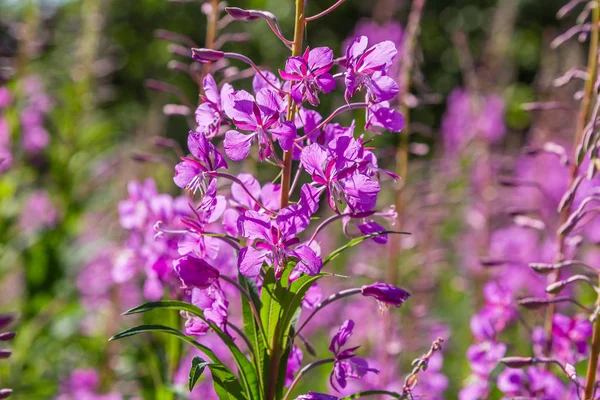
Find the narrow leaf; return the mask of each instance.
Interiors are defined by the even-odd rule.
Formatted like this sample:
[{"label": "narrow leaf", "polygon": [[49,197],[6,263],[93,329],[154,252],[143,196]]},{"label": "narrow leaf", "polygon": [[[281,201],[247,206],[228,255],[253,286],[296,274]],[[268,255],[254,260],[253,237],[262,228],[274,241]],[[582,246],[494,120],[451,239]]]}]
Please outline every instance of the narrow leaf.
[{"label": "narrow leaf", "polygon": [[190,392],[191,392],[207,366],[212,363],[206,361],[200,357],[197,356],[192,359],[192,366],[189,373],[188,387]]},{"label": "narrow leaf", "polygon": [[113,336],[109,340],[116,340],[142,333],[153,332],[160,332],[175,336],[193,345],[211,359],[212,363],[208,366],[211,371],[215,389],[220,399],[233,400],[249,400],[250,398],[244,395],[240,382],[230,369],[226,367],[214,353],[211,349],[199,343],[175,329],[161,325],[142,325],[127,329]]}]

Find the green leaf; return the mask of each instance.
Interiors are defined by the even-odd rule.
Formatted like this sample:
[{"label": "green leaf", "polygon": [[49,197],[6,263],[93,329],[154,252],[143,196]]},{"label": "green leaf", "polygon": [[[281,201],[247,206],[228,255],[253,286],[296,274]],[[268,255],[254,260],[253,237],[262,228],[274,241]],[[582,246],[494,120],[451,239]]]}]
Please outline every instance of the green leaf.
[{"label": "green leaf", "polygon": [[282,306],[284,310],[283,316],[281,322],[281,326],[280,330],[282,334],[281,341],[283,347],[287,346],[287,342],[294,318],[301,306],[302,301],[307,292],[314,283],[327,274],[320,274],[315,276],[302,275],[290,285],[284,304]]},{"label": "green leaf", "polygon": [[207,366],[212,363],[206,361],[200,357],[197,356],[192,359],[192,366],[189,373],[188,387],[190,392],[191,392]]},{"label": "green leaf", "polygon": [[212,361],[208,366],[212,374],[215,389],[220,399],[233,400],[250,400],[251,398],[245,396],[243,390],[239,381],[232,371],[223,364],[213,351],[177,330],[163,325],[142,325],[127,329],[113,336],[109,340],[116,340],[142,333],[153,332],[160,332],[172,335],[191,344],[204,353]]},{"label": "green leaf", "polygon": [[273,342],[278,321],[282,312],[282,304],[285,297],[285,291],[280,282],[275,279],[274,270],[275,269],[271,268],[266,272],[263,282],[261,300],[261,305],[260,314],[263,325],[270,348],[274,349]]},{"label": "green leaf", "polygon": [[345,245],[335,250],[330,254],[323,260],[323,265],[325,265],[339,256],[343,252],[347,250],[368,239],[386,234],[401,234],[410,235],[409,232],[385,231],[378,232],[371,234],[362,236],[354,239],[349,242]]},{"label": "green leaf", "polygon": [[[258,371],[259,383],[261,388],[261,392],[264,392],[264,383],[263,378],[267,374],[269,362],[269,357],[264,335],[261,330],[255,317],[250,304],[247,299],[242,296],[241,300],[244,325],[244,332],[254,347],[255,355],[255,366]],[[239,273],[238,278],[239,283],[250,296],[255,309],[259,312],[262,307],[256,284]]]},{"label": "green leaf", "polygon": [[166,300],[146,303],[127,311],[125,315],[141,313],[157,309],[174,309],[188,312],[202,319],[219,337],[229,349],[237,365],[242,385],[249,399],[262,399],[262,393],[259,388],[258,376],[258,372],[249,360],[241,351],[230,336],[224,332],[214,323],[206,319],[202,310],[194,305],[180,301]]}]

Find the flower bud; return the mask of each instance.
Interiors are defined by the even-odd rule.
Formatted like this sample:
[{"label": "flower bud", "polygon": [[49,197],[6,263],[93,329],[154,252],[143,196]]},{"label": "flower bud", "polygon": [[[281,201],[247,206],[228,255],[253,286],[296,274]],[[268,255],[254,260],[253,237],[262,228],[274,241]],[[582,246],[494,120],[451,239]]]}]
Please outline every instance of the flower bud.
[{"label": "flower bud", "polygon": [[4,388],[5,389],[0,389],[0,399],[4,399],[9,398],[12,394],[12,389]]},{"label": "flower bud", "polygon": [[363,296],[375,297],[378,301],[387,305],[391,305],[399,307],[407,300],[410,295],[410,293],[402,289],[389,284],[376,282],[378,283],[363,286],[361,289]]},{"label": "flower bud", "polygon": [[226,7],[225,10],[232,18],[240,20],[244,20],[246,21],[258,18],[259,17],[256,17],[252,18],[252,14],[250,11],[246,10],[236,7]]},{"label": "flower bud", "polygon": [[15,318],[11,315],[0,315],[0,329],[6,327],[4,326],[8,326],[14,319]]},{"label": "flower bud", "polygon": [[558,267],[553,264],[543,263],[533,263],[529,264],[529,267],[536,272],[542,274],[548,274],[557,269]]},{"label": "flower bud", "polygon": [[533,359],[530,357],[505,357],[500,360],[500,361],[508,367],[511,368],[522,368],[529,365],[533,364]]},{"label": "flower bud", "polygon": [[0,335],[0,341],[9,341],[13,339],[16,335],[16,332],[6,332],[1,334]]},{"label": "flower bud", "polygon": [[224,56],[224,52],[216,50],[209,49],[203,48],[192,48],[192,57],[193,59],[202,63],[211,62],[221,60]]}]

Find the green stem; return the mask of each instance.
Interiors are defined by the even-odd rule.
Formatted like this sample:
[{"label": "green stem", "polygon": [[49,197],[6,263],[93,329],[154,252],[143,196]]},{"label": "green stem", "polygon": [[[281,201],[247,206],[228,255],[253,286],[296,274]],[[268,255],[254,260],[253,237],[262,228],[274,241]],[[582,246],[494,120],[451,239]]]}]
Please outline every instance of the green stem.
[{"label": "green stem", "polygon": [[[571,181],[568,188],[572,188],[578,174],[577,149],[583,137],[583,133],[590,114],[590,106],[596,81],[597,66],[598,60],[599,32],[598,25],[600,21],[600,11],[598,8],[598,1],[596,0],[592,9],[592,20],[590,42],[588,57],[587,74],[588,78],[585,84],[584,91],[584,95],[582,99],[578,116],[573,146],[573,161],[571,167]],[[553,324],[553,317],[556,307],[554,304],[550,304],[546,311],[544,326],[547,340],[546,348],[544,354],[549,355],[551,351],[551,340]],[[557,236],[558,248],[555,259],[555,263],[561,263],[564,259],[565,236],[559,233]],[[570,204],[566,204],[560,214],[560,226],[566,222],[570,213]],[[548,277],[548,285],[552,284],[559,280],[561,271],[557,270]]]},{"label": "green stem", "polygon": [[[305,24],[304,0],[296,0],[295,26],[294,35],[294,42],[292,48],[292,56],[300,56],[302,53]],[[287,206],[289,202],[289,193],[292,171],[292,157],[293,151],[292,150],[284,152],[281,185],[281,194],[280,203],[282,209]],[[294,120],[296,109],[291,94],[288,98],[288,109],[287,120],[293,122]]]},{"label": "green stem", "polygon": [[[600,322],[597,317],[594,321],[594,326],[591,349],[590,350],[590,357],[588,363],[588,367],[586,377],[585,391],[584,400],[593,400],[595,386],[596,380],[596,376],[598,367],[598,363],[600,351]],[[600,303],[600,295],[597,301],[597,307]],[[599,280],[600,282],[600,275]]]},{"label": "green stem", "polygon": [[304,375],[306,373],[310,370],[319,366],[328,364],[332,363],[336,360],[332,358],[328,359],[325,359],[314,362],[307,365],[299,371],[294,380],[288,389],[283,399],[283,400],[287,400],[291,393],[293,389],[300,380]]},{"label": "green stem", "polygon": [[[281,344],[279,340],[280,333],[276,329],[273,339],[271,349],[267,380],[266,385],[266,400],[273,400],[276,398],[279,370],[282,357],[284,353],[284,349],[280,348]],[[305,30],[305,13],[304,8],[305,4],[305,0],[296,0],[295,15],[295,19],[294,40],[292,48],[292,56],[300,56],[302,53],[304,30]],[[293,151],[284,151],[281,185],[281,190],[280,205],[282,209],[289,204],[289,191],[291,182],[292,170],[292,157]],[[296,109],[291,94],[288,98],[288,106],[287,121],[294,121]]]}]

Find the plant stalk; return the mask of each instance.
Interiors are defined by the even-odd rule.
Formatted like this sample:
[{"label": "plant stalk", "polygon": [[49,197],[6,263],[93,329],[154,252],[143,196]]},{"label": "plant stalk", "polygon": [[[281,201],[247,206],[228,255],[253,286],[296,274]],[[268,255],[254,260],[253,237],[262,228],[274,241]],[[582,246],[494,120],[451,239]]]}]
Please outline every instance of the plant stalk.
[{"label": "plant stalk", "polygon": [[[573,155],[571,167],[571,181],[568,188],[571,188],[576,180],[578,172],[577,157],[577,148],[583,137],[584,130],[590,115],[590,105],[592,101],[593,91],[596,81],[598,57],[599,32],[598,25],[600,21],[600,11],[598,8],[598,1],[595,0],[592,10],[592,24],[590,36],[590,44],[588,54],[587,74],[588,78],[585,84],[584,93],[577,118],[575,135],[573,145]],[[556,304],[550,304],[546,311],[544,326],[547,341],[544,355],[549,355],[551,351],[551,339],[553,324],[553,317],[556,308]],[[555,263],[561,263],[564,259],[565,236],[559,233],[557,236],[557,246],[558,250],[555,259]],[[572,201],[563,208],[560,215],[560,227],[566,222],[570,214],[570,210]],[[553,284],[559,280],[561,271],[557,270],[548,277],[548,285]],[[598,343],[595,357],[597,360],[600,343]],[[593,340],[600,341],[600,334],[598,337],[594,334]],[[594,351],[594,345],[591,350]],[[590,363],[593,356],[590,357]]]},{"label": "plant stalk", "polygon": [[[207,19],[207,26],[205,44],[205,48],[210,49],[214,49],[214,47],[218,29],[217,25],[219,13],[219,0],[211,0],[211,10],[210,14]],[[203,80],[206,75],[210,73],[211,63],[205,63],[202,69],[202,73],[198,83],[201,85]]]},{"label": "plant stalk", "polygon": [[[278,340],[279,334],[276,330],[271,349],[269,368],[269,376],[266,383],[266,400],[274,400],[276,396],[279,371],[281,360],[284,353],[284,349],[280,348],[281,344]],[[296,0],[295,18],[294,41],[292,48],[292,56],[300,56],[302,52],[304,31],[306,22],[305,19],[305,0]],[[292,172],[292,158],[293,152],[292,150],[284,152],[281,182],[281,188],[280,207],[283,208],[289,204],[289,194]],[[290,94],[288,100],[288,107],[287,120],[293,122],[295,117],[295,104]]]},{"label": "plant stalk", "polygon": [[[405,97],[410,91],[410,77],[414,61],[414,49],[419,30],[422,12],[426,0],[413,0],[407,26],[406,40],[403,48],[402,63],[399,75],[399,83],[400,89],[398,96],[400,113],[404,116],[405,126],[399,137],[399,142],[395,157],[396,162],[397,174],[402,181],[398,182],[395,191],[395,206],[398,217],[397,221],[398,231],[403,229],[405,207],[404,194],[408,177],[410,132],[409,128],[410,124],[409,109],[405,101]],[[397,265],[401,249],[401,238],[389,238],[389,257],[386,272],[386,282],[393,285],[397,285],[398,275]],[[391,316],[389,313],[384,320],[384,340],[387,344],[391,341],[393,325]],[[385,359],[390,362],[391,356],[386,350]],[[383,379],[384,383],[388,377],[384,375]]]},{"label": "plant stalk", "polygon": [[[304,0],[296,0],[295,26],[294,35],[294,42],[292,48],[292,56],[299,56],[302,54],[304,30],[306,25],[304,7]],[[289,193],[292,171],[292,157],[293,151],[284,151],[281,185],[281,190],[280,205],[282,209],[289,204]],[[291,94],[288,98],[288,109],[287,120],[293,122],[295,117],[296,110],[294,104]]]},{"label": "plant stalk", "polygon": [[[600,349],[600,322],[597,317],[594,321],[594,327],[591,347],[587,370],[585,387],[584,398],[583,400],[593,400],[598,364]],[[600,303],[600,295],[597,301],[596,308]],[[599,276],[599,283],[600,281],[600,274]]]}]

